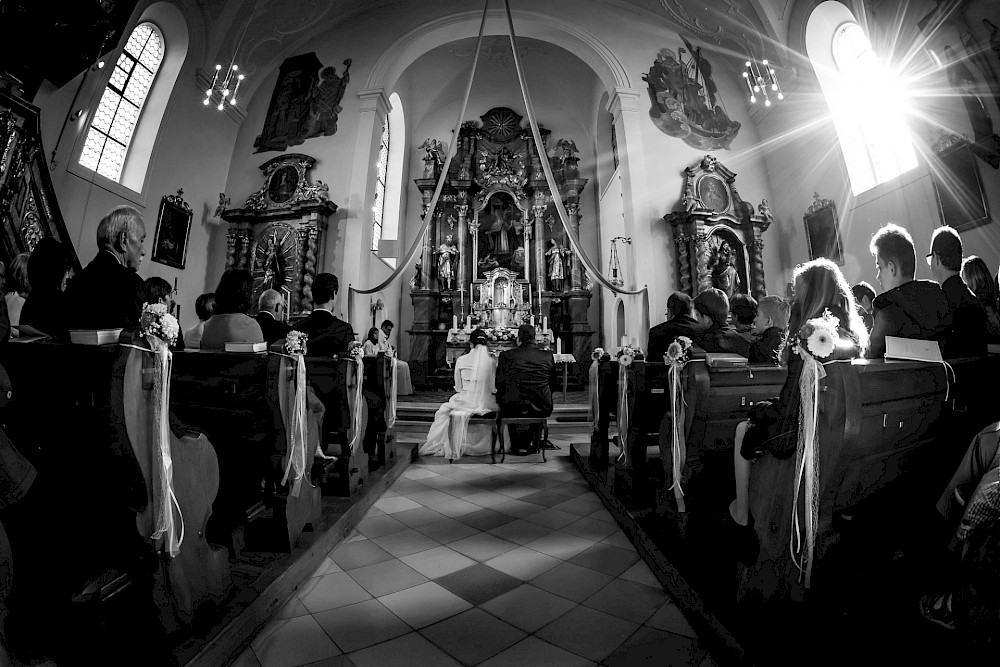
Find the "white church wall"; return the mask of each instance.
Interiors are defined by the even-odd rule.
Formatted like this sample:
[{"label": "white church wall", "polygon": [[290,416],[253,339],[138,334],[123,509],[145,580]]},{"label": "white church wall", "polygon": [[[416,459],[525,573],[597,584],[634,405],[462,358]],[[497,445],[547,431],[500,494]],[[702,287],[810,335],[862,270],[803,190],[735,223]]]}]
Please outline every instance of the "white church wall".
[{"label": "white church wall", "polygon": [[[214,217],[219,192],[223,191],[237,126],[222,114],[208,110],[200,103],[204,95],[194,84],[203,38],[199,22],[186,20],[189,10],[183,2],[180,9],[168,3],[140,3],[123,34],[127,35],[142,20],[150,19],[163,29],[168,49],[178,49],[177,31],[186,31],[187,51],[168,98],[151,153],[144,186],[139,192],[83,176],[88,172],[74,167],[92,114],[99,102],[111,69],[110,65],[88,76],[73,109],[69,108],[83,75],[56,89],[43,86],[33,102],[41,109],[43,144],[51,155],[66,116],[79,107],[88,111],[78,121],[68,121],[56,155],[57,166],[50,171],[60,207],[81,262],[85,265],[97,254],[96,230],[99,220],[114,207],[125,204],[137,207],[143,215],[147,230],[146,256],[138,271],[143,279],[159,275],[178,287],[182,327],[189,327],[198,322],[193,307],[198,295],[215,287],[209,276],[214,238],[212,231],[221,222]],[[160,197],[174,194],[183,187],[185,200],[192,206],[193,214],[184,271],[151,261]]]}]

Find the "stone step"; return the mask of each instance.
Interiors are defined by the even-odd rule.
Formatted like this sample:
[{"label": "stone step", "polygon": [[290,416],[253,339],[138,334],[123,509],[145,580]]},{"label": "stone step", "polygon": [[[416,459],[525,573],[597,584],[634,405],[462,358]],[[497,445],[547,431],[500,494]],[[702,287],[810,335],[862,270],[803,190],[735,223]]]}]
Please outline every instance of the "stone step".
[{"label": "stone step", "polygon": [[[403,419],[397,417],[395,428],[397,440],[401,442],[423,442],[426,438],[432,421]],[[591,429],[590,422],[586,421],[586,413],[581,421],[557,421],[550,417],[548,421],[549,433],[553,435],[559,434],[565,435],[583,432],[589,433]]]}]

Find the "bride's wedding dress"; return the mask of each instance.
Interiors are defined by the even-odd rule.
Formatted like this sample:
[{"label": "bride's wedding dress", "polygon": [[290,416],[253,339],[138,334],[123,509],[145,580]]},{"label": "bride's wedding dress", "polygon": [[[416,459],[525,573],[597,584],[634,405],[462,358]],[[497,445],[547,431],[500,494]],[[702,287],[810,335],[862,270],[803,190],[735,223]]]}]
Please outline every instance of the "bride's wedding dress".
[{"label": "bride's wedding dress", "polygon": [[481,456],[490,453],[491,429],[483,424],[468,428],[469,417],[496,411],[498,407],[495,397],[495,383],[496,361],[490,354],[487,345],[478,345],[473,350],[457,359],[455,366],[455,388],[457,393],[439,408],[429,432],[427,440],[419,449],[420,454],[426,456],[444,455],[450,459],[459,459],[462,455]]}]

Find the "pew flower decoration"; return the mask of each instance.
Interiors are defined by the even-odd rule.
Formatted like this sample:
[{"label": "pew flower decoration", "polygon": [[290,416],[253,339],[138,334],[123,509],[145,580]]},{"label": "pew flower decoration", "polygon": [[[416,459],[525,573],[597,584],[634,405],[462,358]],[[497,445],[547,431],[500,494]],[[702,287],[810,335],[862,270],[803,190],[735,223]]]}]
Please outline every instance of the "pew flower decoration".
[{"label": "pew flower decoration", "polygon": [[664,362],[668,364],[685,363],[690,360],[690,350],[692,346],[692,341],[689,337],[683,336],[678,336],[668,347],[664,357]]},{"label": "pew flower decoration", "polygon": [[616,355],[619,364],[628,368],[636,360],[642,360],[644,357],[641,348],[628,344],[619,349]]},{"label": "pew flower decoration", "polygon": [[284,345],[284,353],[291,355],[300,354],[305,355],[307,352],[307,343],[308,335],[303,332],[292,330],[287,334]]},{"label": "pew flower decoration", "polygon": [[166,305],[159,303],[147,303],[143,307],[140,319],[140,329],[143,336],[155,336],[169,345],[173,345],[177,340],[179,333],[179,324],[175,317],[169,313]]},{"label": "pew flower decoration", "polygon": [[837,337],[837,331],[840,324],[839,319],[826,309],[820,317],[808,320],[800,329],[799,334],[800,348],[804,345],[805,351],[818,359],[824,359],[830,356],[835,350]]},{"label": "pew flower decoration", "polygon": [[593,351],[592,355],[592,359],[596,361],[600,361],[603,356],[604,356],[605,352],[604,348],[598,347]]},{"label": "pew flower decoration", "polygon": [[360,364],[364,356],[364,352],[362,344],[356,341],[352,341],[348,347],[348,356],[354,359]]}]

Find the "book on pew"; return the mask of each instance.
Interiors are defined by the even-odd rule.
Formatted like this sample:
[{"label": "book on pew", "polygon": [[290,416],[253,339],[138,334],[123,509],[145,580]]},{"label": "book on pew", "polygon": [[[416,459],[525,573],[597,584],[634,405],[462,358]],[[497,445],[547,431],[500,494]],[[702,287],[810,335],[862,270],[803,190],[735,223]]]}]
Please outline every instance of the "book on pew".
[{"label": "book on pew", "polygon": [[73,344],[86,345],[103,345],[113,343],[117,343],[123,328],[116,328],[114,329],[78,329],[70,330],[70,339]]},{"label": "book on pew", "polygon": [[885,360],[898,360],[921,361],[937,363],[942,363],[943,359],[939,343],[935,341],[922,340],[890,336],[885,336],[886,349]]},{"label": "book on pew", "polygon": [[748,359],[740,355],[731,353],[706,353],[706,362],[709,367],[714,368],[745,368],[748,364]]},{"label": "book on pew", "polygon": [[16,337],[11,337],[9,342],[22,343],[27,343],[34,342],[51,338],[51,336],[40,331],[29,325],[11,325],[11,329],[17,330],[19,335]]},{"label": "book on pew", "polygon": [[225,345],[225,352],[263,352],[267,351],[267,342],[251,343],[245,343],[227,342]]}]

